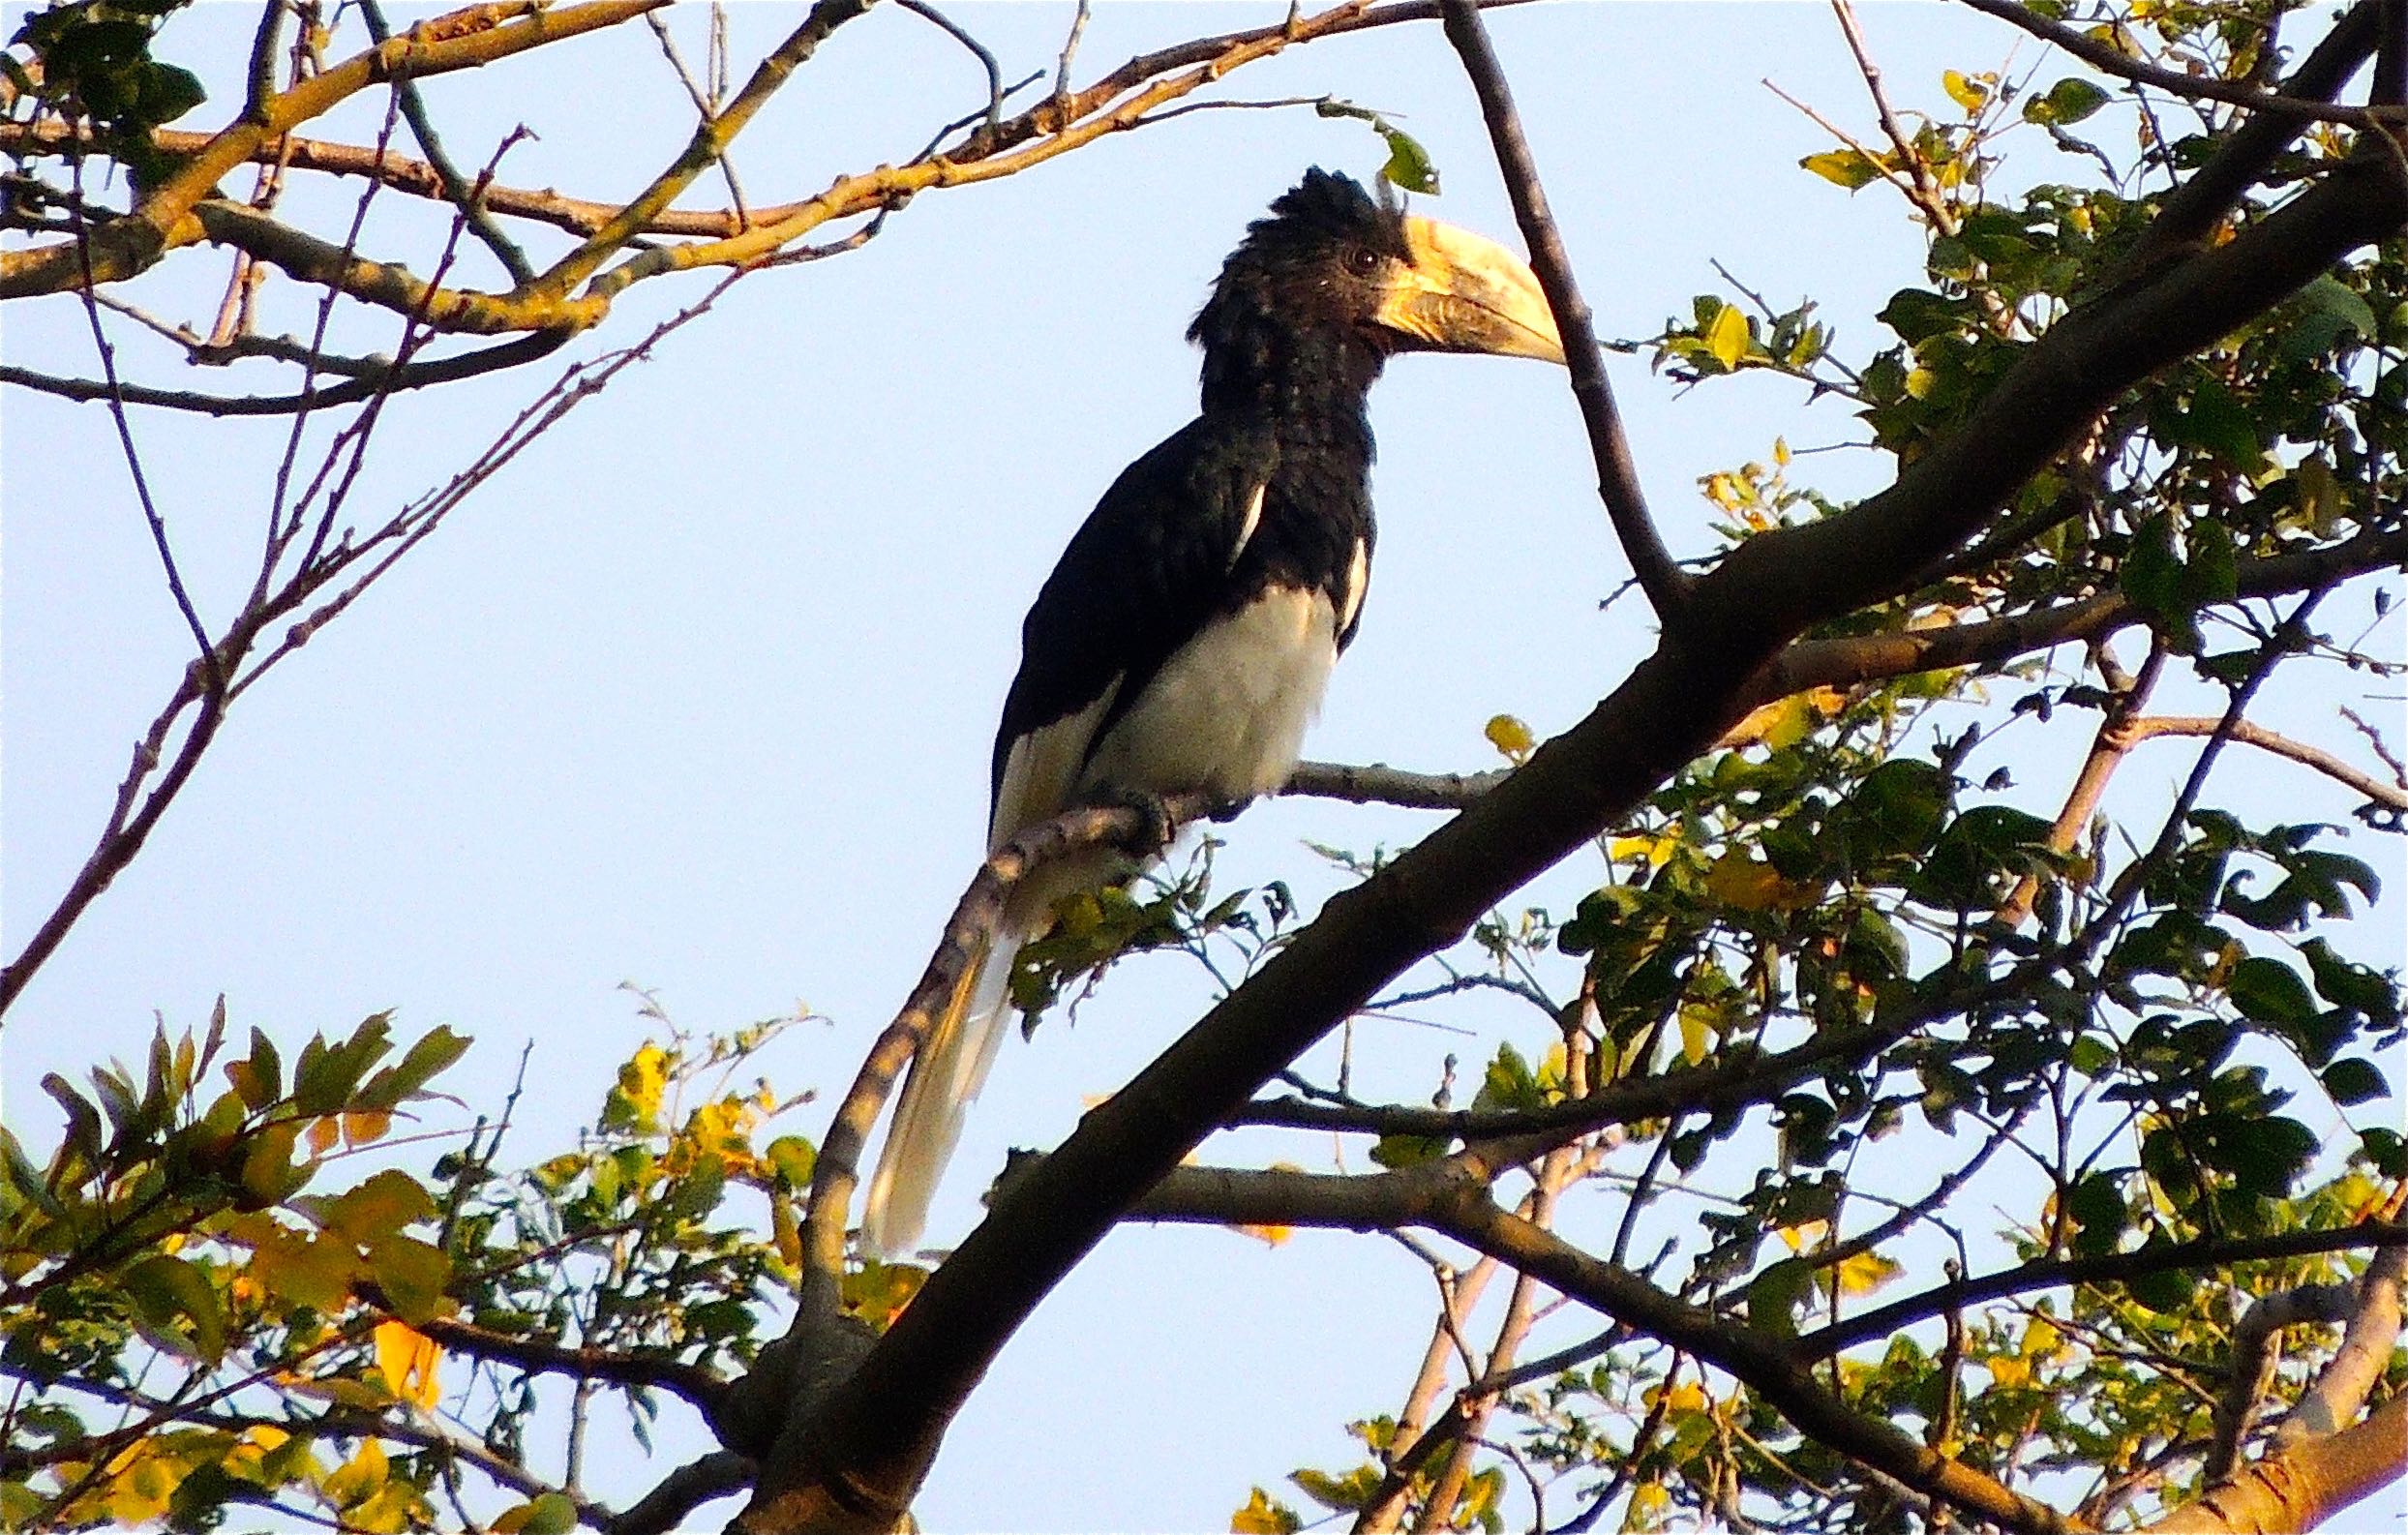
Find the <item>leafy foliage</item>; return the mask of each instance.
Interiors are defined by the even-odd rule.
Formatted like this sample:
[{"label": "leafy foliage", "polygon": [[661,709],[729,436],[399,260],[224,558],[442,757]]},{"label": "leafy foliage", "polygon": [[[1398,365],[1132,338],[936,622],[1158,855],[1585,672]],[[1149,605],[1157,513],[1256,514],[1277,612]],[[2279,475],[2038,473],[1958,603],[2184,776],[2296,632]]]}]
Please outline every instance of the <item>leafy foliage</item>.
[{"label": "leafy foliage", "polygon": [[[0,1464],[0,1517],[12,1530],[112,1523],[206,1529],[241,1506],[282,1510],[369,1532],[432,1527],[467,1464],[525,1497],[497,1513],[497,1530],[567,1529],[583,1516],[576,1501],[524,1470],[541,1378],[579,1349],[623,1361],[595,1379],[615,1381],[641,1438],[663,1388],[678,1392],[750,1360],[795,1270],[793,1201],[812,1171],[813,1145],[793,1134],[764,1138],[784,1104],[763,1085],[729,1086],[751,1055],[797,1021],[780,1020],[703,1042],[682,1035],[647,999],[647,1014],[667,1032],[629,1060],[581,1144],[521,1172],[497,1168],[510,1116],[450,1131],[427,1180],[390,1165],[343,1181],[353,1159],[378,1159],[395,1127],[444,1101],[428,1085],[462,1057],[469,1041],[438,1027],[397,1053],[387,1015],[306,1042],[289,1064],[262,1030],[233,1058],[223,1004],[200,1038],[157,1032],[143,1070],[97,1067],[86,1091],[54,1076],[43,1085],[66,1116],[59,1147],[38,1166],[9,1133],[0,1197],[0,1360],[21,1382]],[[769,1205],[768,1219],[740,1209],[745,1190]],[[865,1281],[860,1304],[892,1311]]]}]

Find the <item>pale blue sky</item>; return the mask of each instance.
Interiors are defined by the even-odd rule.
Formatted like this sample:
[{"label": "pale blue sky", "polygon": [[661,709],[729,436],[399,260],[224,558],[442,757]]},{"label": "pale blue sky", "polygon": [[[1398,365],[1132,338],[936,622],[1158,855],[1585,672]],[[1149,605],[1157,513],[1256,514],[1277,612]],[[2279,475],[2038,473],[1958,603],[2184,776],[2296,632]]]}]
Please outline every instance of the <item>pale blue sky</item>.
[{"label": "pale blue sky", "polygon": [[[646,1032],[619,981],[642,983],[689,1028],[732,1027],[805,1003],[833,1021],[793,1032],[767,1064],[781,1089],[837,1089],[913,978],[981,847],[989,743],[1026,604],[1064,540],[1121,466],[1192,413],[1195,360],[1183,329],[1243,225],[1312,163],[1370,176],[1383,152],[1364,126],[1293,111],[1194,113],[989,187],[924,195],[859,254],[751,278],[536,448],[240,709],[180,805],[26,994],[6,1033],[10,1127],[39,1140],[52,1131],[40,1075],[138,1048],[154,1014],[196,1026],[223,990],[233,1020],[293,1039],[393,1007],[406,1033],[446,1022],[480,1040],[452,1089],[490,1108],[530,1038],[535,1093],[517,1144],[530,1159],[568,1135]],[[1121,1231],[1029,1323],[958,1424],[919,1510],[929,1528],[1205,1528],[1296,1465],[1352,1463],[1344,1421],[1396,1408],[1430,1325],[1430,1277],[1392,1244],[1309,1234],[1278,1250],[1215,1231]],[[1851,196],[1795,166],[1831,140],[1758,82],[1763,78],[1869,133],[1861,85],[1827,10],[1813,5],[1582,5],[1514,11],[1491,21],[1600,330],[1642,336],[1718,284],[1710,257],[1781,305],[1813,293],[1851,349],[1892,289],[1918,279],[1920,242],[1879,187]],[[1435,768],[1491,767],[1482,723],[1508,709],[1547,734],[1573,723],[1646,647],[1638,606],[1596,607],[1622,577],[1562,376],[1529,362],[1423,357],[1399,361],[1373,397],[1382,541],[1361,638],[1339,672],[1309,756]],[[5,466],[5,924],[13,950],[82,859],[132,745],[188,651],[103,411],[13,390],[0,400]],[[522,118],[543,136],[511,152],[500,179],[594,197],[633,192],[681,141],[689,108],[640,25],[508,66],[492,81],[430,81],[429,105],[467,164]],[[840,171],[905,157],[983,91],[973,61],[924,21],[888,7],[842,32],[764,114],[735,157],[754,204],[807,195]],[[1165,957],[1120,970],[1077,1022],[1008,1047],[940,1201],[932,1238],[957,1238],[1006,1146],[1048,1144],[1195,1014],[1205,994],[1194,967]],[[1517,243],[1467,86],[1434,24],[1319,44],[1234,78],[1239,98],[1337,95],[1394,115],[1432,152],[1447,187],[1424,211]],[[1613,362],[1640,466],[1677,553],[1708,548],[1700,474],[1857,435],[1843,411],[1759,380],[1681,396],[1636,361]],[[222,620],[247,581],[282,422],[206,423],[146,411],[135,422],[200,610]],[[397,400],[359,496],[363,518],[442,479],[555,368]],[[1863,20],[1901,106],[1951,113],[1939,73],[2039,62],[2012,32],[1939,5],[1880,4]],[[1299,839],[1368,849],[1411,839],[1429,820],[1403,811],[1278,802],[1227,829],[1230,886],[1283,875],[1314,900],[1334,886]],[[1285,6],[1111,4],[1088,28],[1083,75],[1176,38],[1277,19]],[[1478,1061],[1493,1044],[1398,1024],[1359,1033],[1360,1086],[1424,1097],[1445,1053]],[[9,307],[9,360],[64,374],[94,371],[79,307],[52,300]],[[1068,5],[958,6],[1013,78],[1052,62]],[[202,6],[172,20],[159,49],[226,88],[249,37],[249,8]],[[126,296],[206,328],[226,267],[203,255],[129,286]],[[2278,788],[2292,816],[2346,819],[2349,797],[2298,769],[2238,761],[2225,770]],[[645,284],[578,356],[625,340],[704,287],[692,278]],[[194,374],[127,333],[120,360],[148,381],[270,390],[275,379]],[[2160,805],[2190,759],[2174,743],[2144,748],[2118,792]],[[731,11],[739,73],[798,13],[758,3]],[[1841,494],[1879,483],[1867,454],[1803,459],[1797,473]],[[2037,804],[2062,788],[2064,729],[2018,772]],[[2325,735],[2333,697],[2284,696],[2277,718]],[[1262,1138],[1209,1152],[1323,1158],[1326,1145]],[[365,243],[432,262],[381,209]],[[2024,179],[2081,175],[2033,135]],[[327,135],[365,139],[382,108],[359,102]],[[1568,908],[1593,868],[1545,880],[1537,895]],[[2362,835],[2351,850],[2397,873],[2399,843]],[[381,316],[350,332],[366,348],[393,343]],[[647,1480],[633,1467],[595,1484],[623,1497]],[[307,327],[287,289],[271,329]],[[699,56],[702,15],[674,18]]]}]

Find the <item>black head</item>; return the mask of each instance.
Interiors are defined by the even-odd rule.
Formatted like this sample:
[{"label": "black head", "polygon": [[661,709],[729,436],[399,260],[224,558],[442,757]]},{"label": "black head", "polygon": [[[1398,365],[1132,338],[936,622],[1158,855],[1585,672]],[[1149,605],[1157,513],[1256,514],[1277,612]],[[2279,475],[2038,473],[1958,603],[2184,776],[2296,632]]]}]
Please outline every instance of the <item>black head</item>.
[{"label": "black head", "polygon": [[1213,292],[1189,330],[1189,339],[1204,347],[1207,389],[1220,372],[1216,360],[1250,375],[1290,349],[1328,354],[1367,384],[1393,345],[1376,318],[1388,288],[1382,276],[1410,260],[1401,214],[1376,201],[1351,178],[1315,167],[1272,204],[1270,216],[1249,225],[1246,237],[1225,262]]},{"label": "black head", "polygon": [[1389,354],[1407,349],[1483,351],[1563,360],[1547,305],[1526,266],[1491,242],[1382,204],[1345,175],[1314,168],[1273,203],[1269,217],[1250,225],[1188,333],[1203,349],[1206,406],[1306,390],[1366,391]]}]

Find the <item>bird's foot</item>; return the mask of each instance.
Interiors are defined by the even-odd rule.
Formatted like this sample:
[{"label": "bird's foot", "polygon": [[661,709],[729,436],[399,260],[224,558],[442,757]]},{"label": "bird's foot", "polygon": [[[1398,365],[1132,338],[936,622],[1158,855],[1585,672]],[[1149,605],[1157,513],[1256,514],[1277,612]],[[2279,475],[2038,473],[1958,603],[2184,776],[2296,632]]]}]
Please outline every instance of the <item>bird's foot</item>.
[{"label": "bird's foot", "polygon": [[1114,789],[1098,795],[1094,802],[1100,806],[1131,811],[1141,819],[1140,828],[1128,847],[1129,853],[1151,859],[1166,853],[1178,834],[1179,825],[1163,796],[1140,791]]}]

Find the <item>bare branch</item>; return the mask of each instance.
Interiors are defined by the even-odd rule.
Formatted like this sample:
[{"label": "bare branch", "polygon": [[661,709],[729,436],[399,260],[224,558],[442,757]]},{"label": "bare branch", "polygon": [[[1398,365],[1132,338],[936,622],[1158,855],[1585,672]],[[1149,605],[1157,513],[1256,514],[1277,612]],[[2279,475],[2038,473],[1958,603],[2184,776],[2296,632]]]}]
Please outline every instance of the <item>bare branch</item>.
[{"label": "bare branch", "polygon": [[1594,333],[1591,316],[1573,278],[1570,260],[1553,221],[1508,86],[1472,0],[1447,0],[1444,28],[1477,92],[1496,156],[1536,272],[1554,316],[1600,477],[1599,490],[1633,572],[1663,622],[1674,624],[1688,597],[1691,580],[1667,552],[1650,514]]},{"label": "bare branch", "polygon": [[[540,331],[474,351],[402,364],[375,359],[330,359],[341,366],[325,370],[348,376],[346,383],[297,394],[278,396],[226,396],[129,384],[117,386],[116,396],[126,403],[218,416],[284,415],[357,403],[383,395],[428,387],[518,367],[549,355],[575,338],[568,331]],[[80,402],[111,399],[110,388],[105,381],[54,377],[0,363],[0,381]],[[244,338],[261,355],[283,355],[284,345],[265,338]],[[313,365],[324,368],[328,359],[313,359]]]},{"label": "bare branch", "polygon": [[261,156],[278,136],[320,116],[359,91],[405,75],[415,78],[472,68],[627,20],[669,0],[593,0],[556,8],[534,0],[491,0],[436,18],[277,93],[256,119],[244,117],[218,134],[128,214],[94,228],[89,274],[84,273],[74,239],[0,254],[0,299],[121,280],[151,265],[165,251],[201,237],[189,217],[233,167]]},{"label": "bare branch", "polygon": [[[533,270],[523,251],[494,221],[477,193],[480,183],[463,174],[451,161],[433,125],[415,79],[406,74],[397,76],[395,84],[404,117],[438,179],[443,196],[457,207],[469,227],[500,262],[515,284],[524,284],[533,276]],[[362,17],[374,41],[381,45],[393,35],[377,0],[358,0]],[[490,183],[490,170],[484,181]]]},{"label": "bare branch", "polygon": [[903,9],[931,22],[972,53],[981,66],[988,81],[988,103],[984,119],[987,129],[992,133],[1001,123],[1004,86],[1000,65],[992,52],[965,28],[956,23],[925,0],[896,0]]},{"label": "bare branch", "polygon": [[[2365,796],[2369,800],[2394,810],[2408,812],[2408,791],[2378,778],[2325,750],[2292,738],[2244,719],[2234,724],[2229,738],[2306,766]],[[2150,716],[2130,721],[2126,729],[2135,741],[2161,737],[2195,737],[2212,734],[2218,721],[2205,716]]]},{"label": "bare branch", "polygon": [[[604,1381],[618,1385],[666,1391],[691,1403],[707,1415],[713,1413],[729,1388],[726,1379],[707,1368],[672,1359],[641,1356],[607,1348],[561,1345],[529,1337],[504,1333],[449,1318],[434,1317],[410,1324],[423,1335],[455,1351],[513,1366],[529,1373],[564,1375],[575,1379]],[[362,1294],[381,1308],[386,1305],[380,1297],[365,1289]]]},{"label": "bare branch", "polygon": [[694,1509],[713,1499],[738,1491],[750,1484],[757,1470],[749,1458],[725,1450],[707,1454],[676,1469],[629,1508],[601,1525],[607,1535],[665,1535],[679,1528]]},{"label": "bare branch", "polygon": [[1507,768],[1473,774],[1414,772],[1378,764],[1359,766],[1314,762],[1299,763],[1279,794],[1332,798],[1360,803],[1386,803],[1411,808],[1460,810],[1506,777]]}]

